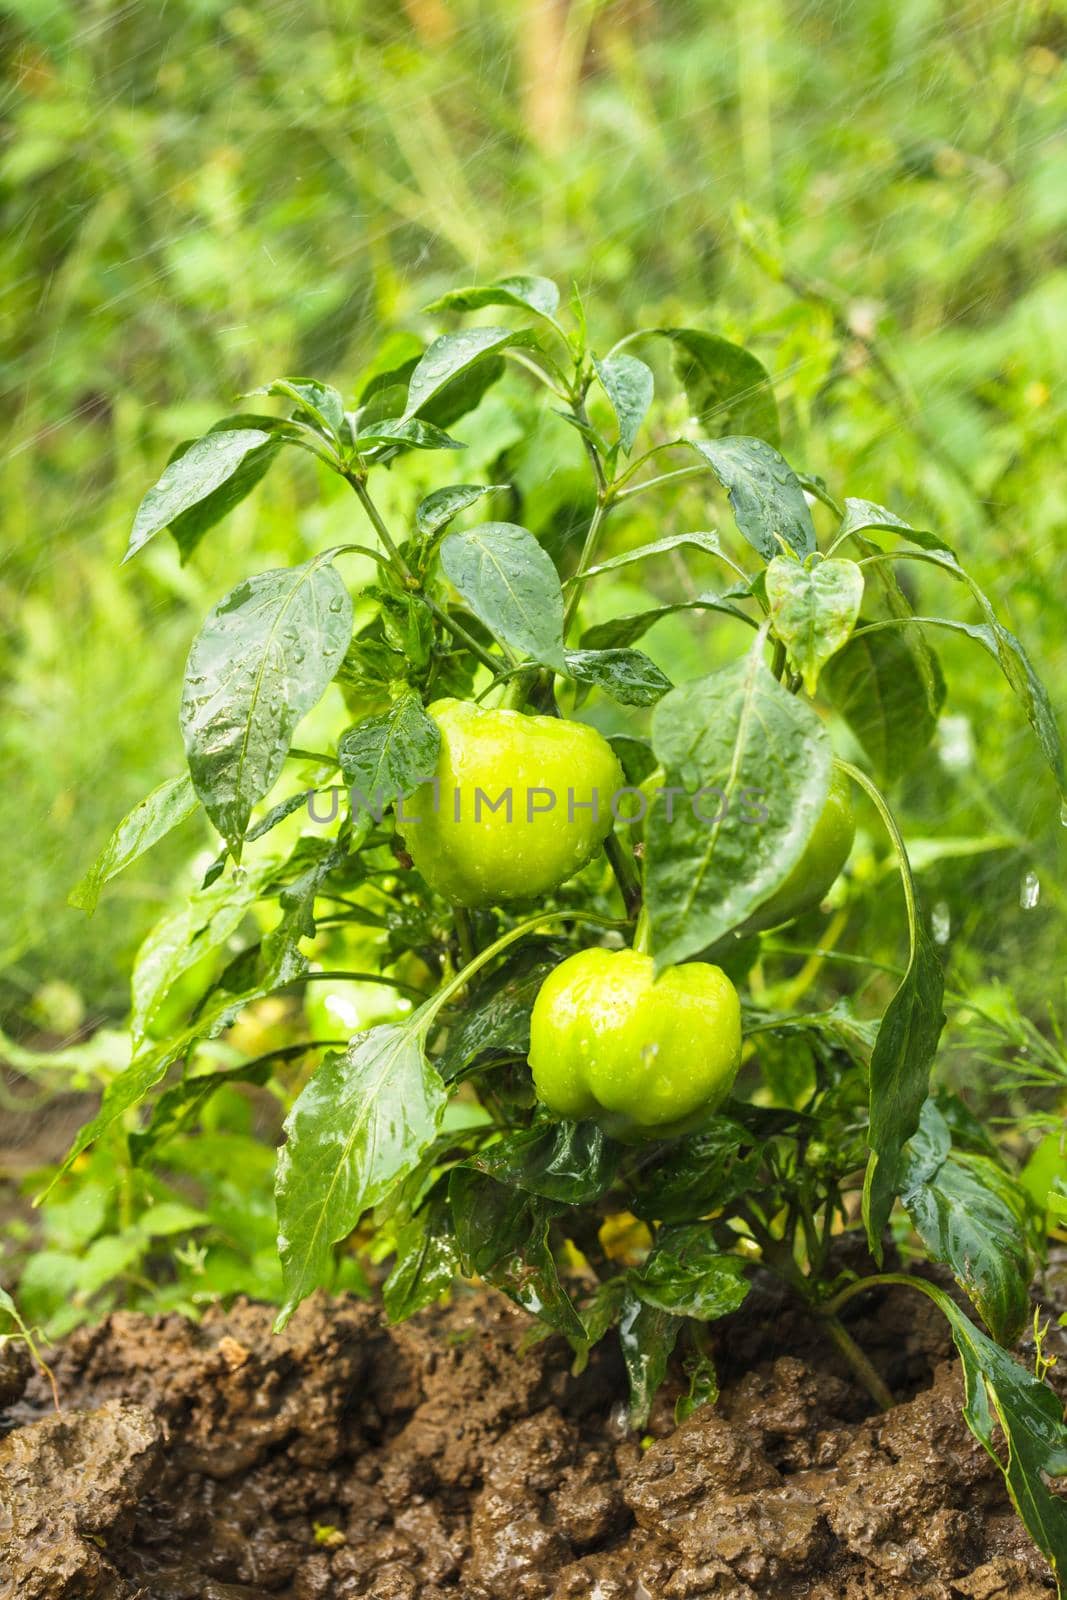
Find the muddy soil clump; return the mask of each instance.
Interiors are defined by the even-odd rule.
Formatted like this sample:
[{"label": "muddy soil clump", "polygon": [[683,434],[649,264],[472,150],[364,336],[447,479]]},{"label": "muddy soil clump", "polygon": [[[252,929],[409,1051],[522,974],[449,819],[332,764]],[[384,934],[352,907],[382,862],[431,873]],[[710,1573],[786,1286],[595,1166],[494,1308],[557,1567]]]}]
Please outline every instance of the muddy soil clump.
[{"label": "muddy soil clump", "polygon": [[945,1329],[912,1294],[897,1292],[868,1307],[852,1328],[903,1402],[883,1417],[853,1385],[831,1346],[787,1313],[758,1318],[759,1304],[716,1329],[723,1395],[675,1428],[676,1386],[661,1394],[643,1439],[626,1430],[622,1368],[609,1340],[578,1379],[561,1340],[524,1347],[530,1324],[499,1299],[465,1294],[451,1307],[390,1330],[375,1309],[350,1299],[313,1298],[275,1338],[269,1308],[244,1302],[193,1325],[181,1318],[119,1314],[70,1338],[53,1362],[64,1410],[57,1418],[46,1381],[12,1362],[0,1387],[0,1600],[494,1600],[968,1600],[1049,1600],[1052,1579],[1007,1501],[1000,1475],[960,1418],[961,1380]]}]

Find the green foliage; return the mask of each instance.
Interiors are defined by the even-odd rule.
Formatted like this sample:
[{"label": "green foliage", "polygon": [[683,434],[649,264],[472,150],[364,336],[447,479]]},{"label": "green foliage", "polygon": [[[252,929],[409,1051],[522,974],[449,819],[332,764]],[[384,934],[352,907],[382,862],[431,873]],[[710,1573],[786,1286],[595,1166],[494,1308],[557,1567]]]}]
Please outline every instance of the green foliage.
[{"label": "green foliage", "polygon": [[[628,940],[659,973],[695,956],[723,961],[743,987],[764,952],[752,918],[790,880],[826,807],[835,739],[863,729],[868,762],[891,776],[908,766],[916,710],[865,721],[870,660],[834,681],[855,642],[900,636],[915,670],[904,694],[944,694],[926,630],[962,631],[992,650],[1023,699],[1054,780],[1060,779],[1059,740],[1043,688],[1019,645],[945,543],[870,502],[837,503],[821,483],[830,552],[851,542],[861,561],[823,552],[802,480],[766,439],[734,436],[689,440],[728,492],[740,548],[715,534],[666,535],[596,564],[605,525],[670,479],[645,465],[675,447],[669,407],[635,371],[593,362],[582,319],[568,329],[539,278],[444,299],[451,312],[491,303],[536,310],[548,331],[520,339],[527,374],[564,399],[594,484],[581,548],[556,554],[525,525],[495,521],[437,535],[481,498],[479,486],[448,486],[410,507],[411,531],[390,527],[372,488],[399,449],[449,450],[454,442],[414,415],[479,368],[488,390],[501,376],[487,361],[515,344],[506,329],[440,335],[410,371],[404,415],[365,426],[332,387],[304,377],[267,386],[300,413],[276,437],[313,453],[354,493],[378,543],[369,581],[345,582],[335,561],[369,552],[350,543],[240,582],[210,615],[189,655],[181,719],[192,783],[226,847],[194,890],[145,939],[132,973],[131,1063],[111,1080],[47,1193],[86,1158],[117,1147],[141,1186],[236,1084],[271,1084],[288,1109],[276,1175],[280,1327],[314,1288],[338,1282],[338,1253],[363,1232],[371,1256],[393,1255],[383,1295],[394,1319],[434,1302],[459,1272],[486,1280],[572,1344],[579,1360],[615,1326],[630,1379],[632,1420],[645,1419],[683,1328],[735,1312],[747,1294],[754,1255],[818,1312],[833,1288],[833,1234],[864,1168],[863,1219],[873,1257],[899,1198],[930,1258],[949,1266],[996,1338],[1009,1342],[1023,1326],[1035,1229],[1024,1196],[963,1106],[930,1099],[931,1071],[943,1025],[944,975],[893,808],[867,770],[838,760],[888,839],[903,889],[908,955],[895,991],[873,1004],[860,993],[798,1010],[808,982],[780,986],[781,1009],[746,1007],[757,1077],[723,1106],[741,1053],[736,1040],[708,1039],[729,1074],[703,1104],[691,1104],[693,1075],[675,1055],[720,1013],[692,1014],[677,1033],[623,1051],[615,1082],[596,1059],[598,1120],[576,1120],[570,1077],[608,1047],[612,995],[554,1019],[578,1053],[539,1055],[531,1084],[531,1011],[546,979],[587,960],[615,961],[588,942]],[[449,759],[429,707],[455,674],[467,692],[507,707],[494,721],[494,769],[478,782],[546,782],[544,763],[528,762],[517,713],[573,707],[622,718],[629,765],[659,762],[664,779],[635,856],[611,833],[599,868],[568,842],[574,817],[542,823],[542,855],[559,848],[562,866],[532,915],[515,918],[516,875],[491,856],[474,806],[466,845],[483,855],[474,896],[450,905],[394,842],[406,796],[442,773],[468,779],[460,744]],[[593,578],[682,550],[729,565],[739,579],[725,598],[700,604],[721,664],[676,688],[653,657],[631,648],[644,619],[603,620],[573,649]],[[211,1227],[211,1212],[153,1193],[154,1206],[108,1227],[106,1190],[75,1217],[61,1191],[49,1204],[52,1234],[79,1247],[31,1256],[22,1279],[32,1298],[42,1273],[81,1303],[145,1268],[158,1238]],[[190,1076],[195,1055],[267,999],[325,977],[393,989],[385,1018],[348,1028],[341,1050],[321,1039]],[[998,1349],[955,1313],[952,1326],[968,1369],[970,1426],[989,1445],[975,1383],[992,1386],[1015,1458],[1048,1449],[1043,1470],[1057,1470],[1067,1433],[1049,1433],[1042,1400],[1017,1406]],[[982,624],[918,614],[870,532],[916,542],[914,555],[962,580],[983,612]],[[246,453],[192,446],[169,467],[141,531],[219,494],[244,468]],[[79,897],[91,905],[103,886],[186,813],[188,796],[171,785],[123,822]],[[598,379],[612,401],[627,450],[644,429],[651,448],[628,468],[589,420],[587,397]],[[689,338],[683,381],[721,390],[745,362]],[[1007,1481],[1042,1548],[1057,1548],[1059,1513],[1006,1466]],[[366,968],[322,969],[334,927],[356,940],[378,931]],[[618,1260],[597,1219],[647,1218],[637,1258]],[[339,771],[347,801],[312,833],[298,812]],[[314,779],[252,820],[293,758],[310,763]],[[668,1105],[681,1069],[682,1122],[616,1115],[633,1100]],[[715,1372],[698,1342],[683,1410],[716,1393]],[[554,752],[586,750],[589,730],[551,721]],[[708,980],[737,1031],[738,997],[727,976],[700,966]],[[294,1083],[278,1068],[315,1047],[326,1054]],[[390,376],[365,404],[402,403]],[[293,746],[311,716],[320,753]],[[326,703],[336,677],[350,710]],[[385,689],[387,709],[360,709]],[[679,997],[697,992],[674,972]],[[562,343],[575,375],[555,362]]]},{"label": "green foliage", "polygon": [[[816,1288],[835,1270],[828,1246],[865,1164],[874,1246],[899,1190],[927,1252],[949,1264],[998,1338],[1017,1324],[1027,1237],[1009,1178],[958,1108],[926,1150],[927,1092],[947,967],[950,1023],[936,1066],[977,1111],[1007,1114],[1009,1158],[1062,1118],[1067,1079],[1051,987],[1063,938],[1060,741],[1044,678],[1062,682],[1063,403],[1055,360],[1067,314],[1056,136],[1065,106],[1060,42],[1037,4],[960,23],[929,5],[840,15],[830,37],[812,10],[590,14],[587,67],[560,84],[564,115],[544,116],[517,12],[460,4],[433,40],[415,9],[358,21],[313,2],[299,14],[180,3],[164,20],[138,7],[87,31],[72,6],[16,8],[4,170],[12,428],[3,466],[9,542],[0,595],[5,800],[0,837],[9,1032],[63,1036],[90,1014],[118,1017],[118,979],[144,941],[135,1055],[110,1031],[48,1058],[10,1038],[4,1059],[38,1094],[95,1083],[105,1097],[38,1221],[2,1258],[26,1318],[56,1332],[118,1304],[190,1310],[243,1290],[283,1300],[269,1191],[276,1120],[250,1133],[248,1105],[290,1110],[316,1081],[313,1064],[373,1023],[391,1027],[518,923],[490,908],[462,927],[394,852],[392,820],[312,824],[304,805],[395,753],[432,754],[420,709],[433,697],[500,691],[596,723],[640,782],[665,736],[679,768],[712,772],[714,693],[768,617],[836,749],[888,791],[912,860],[904,904],[885,882],[899,864],[866,800],[850,867],[830,901],[783,933],[740,941],[720,896],[744,905],[767,862],[717,848],[695,891],[712,954],[746,990],[753,1059],[727,1115],[671,1146],[634,1153],[536,1117],[525,1071],[529,1010],[543,976],[600,925],[561,920],[500,951],[436,1017],[421,1059],[448,1087],[441,1123],[421,1077],[395,1188],[376,1209],[376,1261],[396,1250],[385,1301],[395,1317],[429,1303],[473,1261],[583,1350],[617,1324],[640,1418],[689,1323],[640,1297],[641,1271],[603,1258],[582,1207],[636,1211],[662,1237],[693,1226],[710,1257],[799,1258]],[[252,686],[193,729],[199,806],[175,771],[174,721],[188,643],[216,599],[344,548],[311,587],[354,596],[351,638],[298,601],[301,640],[326,623],[329,659],[277,654],[254,602],[208,654],[277,691],[279,716]],[[1063,1564],[1063,1531],[1045,1478],[1063,1469],[1057,1418],[998,1348],[947,1307],[968,1370],[970,1424],[991,1448],[993,1405],[1011,1442],[1009,1481],[1036,1539]],[[494,584],[448,558],[484,495],[530,557],[506,547]],[[653,832],[631,873],[690,894],[708,841]],[[558,907],[632,925],[631,907],[599,860],[558,893]],[[398,550],[352,547],[353,484],[373,471],[374,503]],[[362,1286],[353,1237],[308,1252],[309,1277]],[[448,1175],[494,1221],[484,1242],[449,1218]],[[836,565],[863,571],[861,613],[816,592]],[[141,1218],[168,1203],[205,1217],[177,1235],[151,1233]],[[268,382],[260,411],[212,417],[271,372],[323,373]],[[363,1147],[344,1189],[357,1203],[384,1171]],[[306,1127],[309,1172],[336,1131],[327,1114]],[[687,1356],[693,1405],[716,1390],[706,1358]],[[502,71],[490,83],[465,44],[475,24]],[[615,490],[583,555],[598,499],[592,455]],[[76,878],[75,904],[99,908],[92,924],[56,910]],[[695,745],[689,753],[678,699],[693,684]],[[114,575],[139,500],[136,529],[138,560]],[[555,283],[597,286],[589,308],[560,296]],[[605,1279],[598,1290],[569,1270],[576,1251]],[[765,564],[792,579],[792,619]],[[509,270],[542,261],[554,281]],[[690,1272],[675,1250],[667,1289]],[[255,1038],[276,1006],[278,1039]],[[692,226],[694,172],[706,205]]]}]

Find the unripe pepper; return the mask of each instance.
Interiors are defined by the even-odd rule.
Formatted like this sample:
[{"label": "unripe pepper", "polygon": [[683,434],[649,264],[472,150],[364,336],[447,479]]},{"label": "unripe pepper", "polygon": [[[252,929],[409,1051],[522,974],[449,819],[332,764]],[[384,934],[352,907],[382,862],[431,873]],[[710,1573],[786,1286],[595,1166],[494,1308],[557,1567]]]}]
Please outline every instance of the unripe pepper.
[{"label": "unripe pepper", "polygon": [[670,1137],[693,1129],[718,1108],[731,1090],[741,1058],[741,1012],[737,990],[720,968],[698,961],[669,968],[655,978],[652,957],[632,950],[613,951],[593,947],[568,958],[549,975],[538,994],[532,1013],[529,1059],[538,1098],[561,1118],[596,1120],[611,1136],[627,1140]]},{"label": "unripe pepper", "polygon": [[803,853],[783,883],[750,917],[744,927],[744,932],[756,932],[793,920],[820,903],[846,863],[855,838],[855,822],[852,805],[850,780],[836,767],[831,778],[827,800]]},{"label": "unripe pepper", "polygon": [[608,742],[592,727],[553,716],[527,715],[511,709],[489,709],[448,698],[427,708],[442,737],[435,773],[436,808],[425,787],[404,808],[416,819],[403,821],[405,844],[417,868],[430,886],[455,904],[471,907],[546,895],[590,861],[613,826],[612,797],[625,781],[618,761]]},{"label": "unripe pepper", "polygon": [[[840,873],[850,855],[855,836],[855,822],[851,799],[851,785],[846,775],[835,767],[830,783],[826,802],[803,853],[783,883],[745,922],[740,932],[754,933],[791,921],[818,905]],[[662,768],[658,768],[639,785],[647,806],[640,819],[631,823],[631,838],[638,842],[646,838],[649,825],[667,828],[671,825],[665,797],[666,776]],[[675,791],[670,806],[675,813],[690,802],[686,795]]]}]

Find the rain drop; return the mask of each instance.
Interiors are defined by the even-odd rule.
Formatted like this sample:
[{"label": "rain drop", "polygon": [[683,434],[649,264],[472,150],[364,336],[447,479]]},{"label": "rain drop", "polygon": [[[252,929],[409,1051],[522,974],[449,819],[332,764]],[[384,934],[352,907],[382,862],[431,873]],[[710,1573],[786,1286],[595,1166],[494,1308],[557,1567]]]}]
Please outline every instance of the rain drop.
[{"label": "rain drop", "polygon": [[938,901],[933,908],[931,915],[931,931],[934,942],[940,946],[948,945],[951,932],[951,915],[950,910],[946,902]]},{"label": "rain drop", "polygon": [[1041,888],[1040,881],[1036,873],[1031,870],[1026,873],[1021,883],[1019,901],[1020,907],[1025,910],[1032,910],[1039,904]]},{"label": "rain drop", "polygon": [[1067,827],[1067,797],[1061,802],[1059,815],[1061,826]]}]

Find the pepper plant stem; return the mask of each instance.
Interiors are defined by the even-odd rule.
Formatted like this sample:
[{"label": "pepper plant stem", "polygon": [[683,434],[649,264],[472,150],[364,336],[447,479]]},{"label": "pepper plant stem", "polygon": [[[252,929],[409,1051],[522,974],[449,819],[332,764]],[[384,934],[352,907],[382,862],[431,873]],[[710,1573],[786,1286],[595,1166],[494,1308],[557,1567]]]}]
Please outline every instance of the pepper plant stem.
[{"label": "pepper plant stem", "polygon": [[367,516],[379,537],[398,575],[407,587],[420,590],[422,600],[434,617],[479,660],[495,674],[501,663],[481,646],[467,630],[425,593],[392,537],[362,478],[356,473],[349,471],[344,474],[346,480],[355,491]]}]

